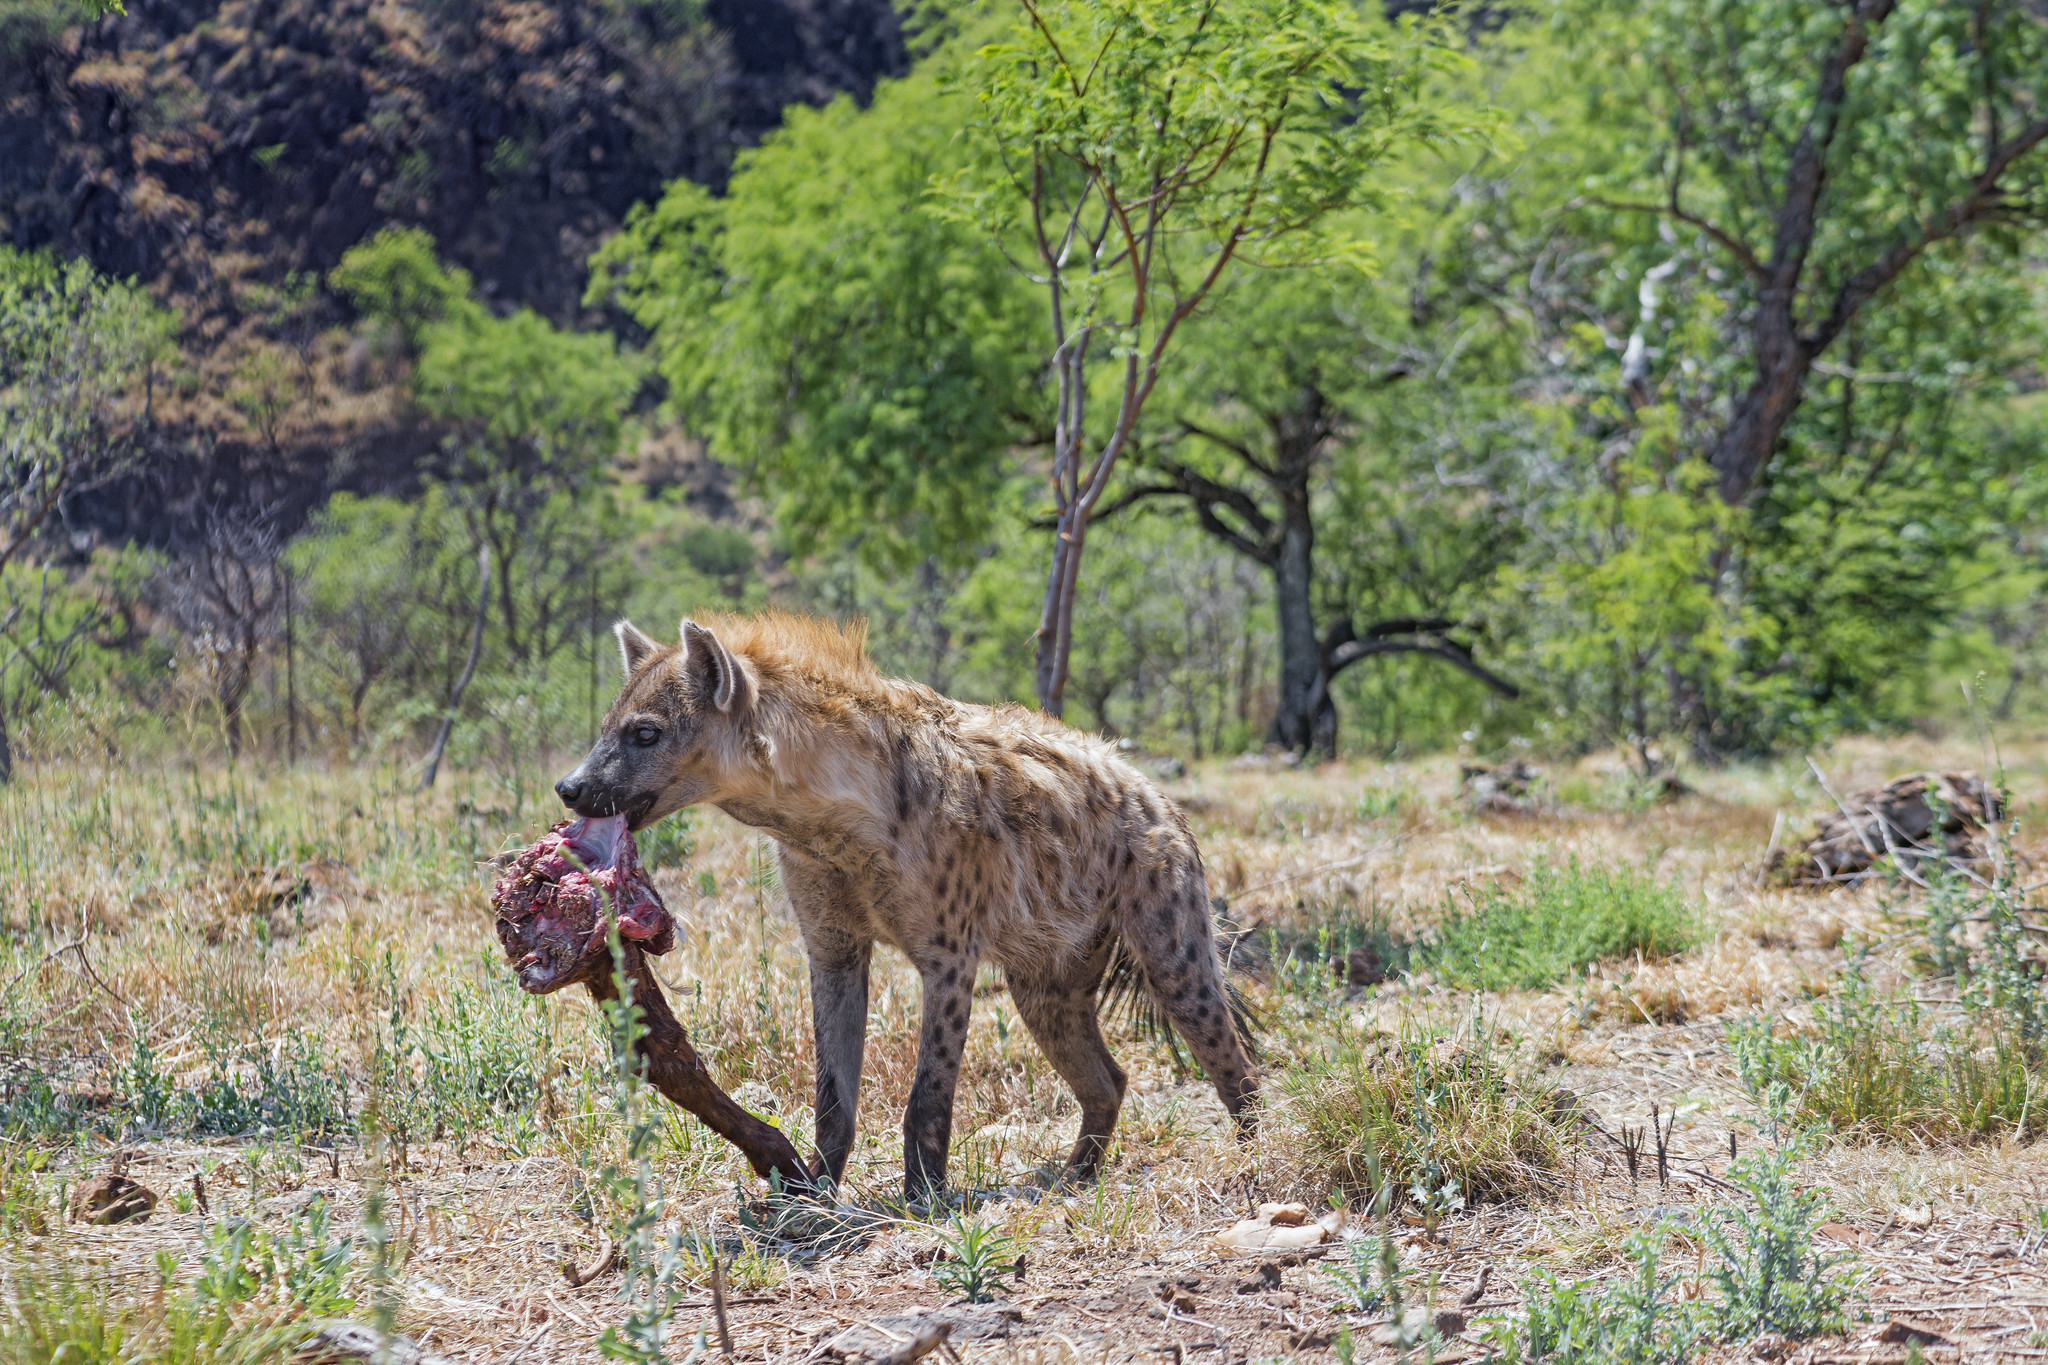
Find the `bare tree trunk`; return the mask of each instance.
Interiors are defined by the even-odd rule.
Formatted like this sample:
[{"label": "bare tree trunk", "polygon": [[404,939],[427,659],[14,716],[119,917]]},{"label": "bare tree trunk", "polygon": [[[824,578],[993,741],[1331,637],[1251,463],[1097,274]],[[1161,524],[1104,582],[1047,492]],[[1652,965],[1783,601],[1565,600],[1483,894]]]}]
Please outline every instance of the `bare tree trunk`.
[{"label": "bare tree trunk", "polygon": [[470,645],[465,666],[451,693],[446,713],[428,757],[417,791],[425,791],[434,785],[464,695],[478,666],[489,609],[492,585],[489,543],[480,541],[478,549],[479,594]]},{"label": "bare tree trunk", "polygon": [[291,573],[287,563],[280,567],[283,593],[288,730],[288,763],[295,766],[298,756],[298,712],[295,677],[295,653],[294,610]]},{"label": "bare tree trunk", "polygon": [[[1282,495],[1286,517],[1277,554],[1271,566],[1275,586],[1281,669],[1278,704],[1266,742],[1298,752],[1309,751],[1317,712],[1330,705],[1326,688],[1318,688],[1324,664],[1313,617],[1313,528],[1307,516],[1305,497],[1296,513],[1295,499]],[[1320,697],[1321,707],[1310,709]]]}]

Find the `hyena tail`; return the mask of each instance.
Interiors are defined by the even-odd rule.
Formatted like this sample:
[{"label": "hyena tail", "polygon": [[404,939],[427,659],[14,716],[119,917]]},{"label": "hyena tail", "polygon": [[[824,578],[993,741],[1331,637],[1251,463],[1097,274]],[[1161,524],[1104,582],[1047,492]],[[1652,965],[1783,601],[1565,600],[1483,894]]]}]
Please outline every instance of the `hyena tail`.
[{"label": "hyena tail", "polygon": [[[1125,1017],[1139,1033],[1163,1040],[1179,1061],[1186,1062],[1186,1053],[1160,1002],[1128,937],[1118,935],[1098,989],[1098,1009],[1105,1017]],[[1246,1056],[1255,1062],[1259,1056],[1257,1033],[1261,1023],[1231,972],[1232,950],[1227,946],[1215,962],[1234,1033]],[[1211,902],[1212,909],[1219,917],[1227,907],[1220,896]],[[1212,942],[1223,937],[1219,928],[1212,928]]]}]

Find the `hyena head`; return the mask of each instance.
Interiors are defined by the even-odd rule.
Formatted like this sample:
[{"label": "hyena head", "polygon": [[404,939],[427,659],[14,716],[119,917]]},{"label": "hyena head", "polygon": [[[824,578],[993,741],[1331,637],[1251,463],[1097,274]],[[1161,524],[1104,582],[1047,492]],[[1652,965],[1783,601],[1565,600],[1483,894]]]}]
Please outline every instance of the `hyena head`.
[{"label": "hyena head", "polygon": [[662,647],[624,620],[615,626],[627,679],[605,717],[597,742],[576,768],[556,784],[557,795],[579,816],[596,817],[624,814],[635,831],[681,808],[717,797],[733,764],[743,761],[746,750],[743,722],[756,697],[755,681],[747,665],[706,628],[685,618],[677,645]]}]

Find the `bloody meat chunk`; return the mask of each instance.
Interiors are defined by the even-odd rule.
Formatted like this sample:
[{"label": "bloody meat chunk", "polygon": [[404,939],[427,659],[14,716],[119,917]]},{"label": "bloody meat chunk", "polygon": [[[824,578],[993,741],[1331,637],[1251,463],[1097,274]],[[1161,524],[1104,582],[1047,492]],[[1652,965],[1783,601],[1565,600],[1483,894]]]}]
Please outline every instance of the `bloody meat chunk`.
[{"label": "bloody meat chunk", "polygon": [[583,978],[600,964],[609,971],[608,924],[615,914],[622,938],[653,954],[667,953],[674,946],[674,922],[639,861],[624,815],[563,822],[515,856],[492,888],[498,935],[525,991],[547,994]]},{"label": "bloody meat chunk", "polygon": [[619,986],[606,935],[614,915],[620,928],[623,973],[642,1012],[645,1031],[635,1045],[654,1087],[741,1149],[758,1175],[777,1177],[785,1191],[817,1192],[816,1180],[784,1133],[741,1108],[716,1084],[670,1008],[646,955],[664,953],[674,946],[674,922],[641,865],[624,816],[566,821],[505,862],[492,894],[498,936],[524,990],[541,995],[582,983],[600,1003],[617,999]]}]

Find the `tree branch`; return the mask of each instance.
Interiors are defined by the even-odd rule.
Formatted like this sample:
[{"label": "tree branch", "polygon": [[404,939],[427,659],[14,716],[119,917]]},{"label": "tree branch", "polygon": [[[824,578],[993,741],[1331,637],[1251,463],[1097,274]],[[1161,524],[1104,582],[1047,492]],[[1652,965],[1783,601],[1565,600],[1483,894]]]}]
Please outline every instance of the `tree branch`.
[{"label": "tree branch", "polygon": [[1243,443],[1198,425],[1183,418],[1177,418],[1176,423],[1184,433],[1204,439],[1235,455],[1263,477],[1272,480],[1277,478],[1276,472]]},{"label": "tree branch", "polygon": [[1998,211],[2006,197],[1997,182],[2014,163],[2048,139],[2048,119],[2042,119],[1992,151],[1969,194],[1923,225],[1917,235],[1898,241],[1878,259],[1847,280],[1838,291],[1825,319],[1801,340],[1815,355],[1826,349],[1860,309],[1929,247],[1959,235],[1978,220]]},{"label": "tree branch", "polygon": [[1345,643],[1332,653],[1326,665],[1327,674],[1332,677],[1356,662],[1374,655],[1400,653],[1426,654],[1445,660],[1507,698],[1520,698],[1521,688],[1478,663],[1467,647],[1440,635],[1421,639],[1360,639]]},{"label": "tree branch", "polygon": [[1670,201],[1665,205],[1628,201],[1612,200],[1597,196],[1583,196],[1572,201],[1572,207],[1589,205],[1619,212],[1643,213],[1665,216],[1698,229],[1734,256],[1748,274],[1760,281],[1766,277],[1766,269],[1749,246],[1709,220],[1701,218],[1680,208],[1674,188]]}]

